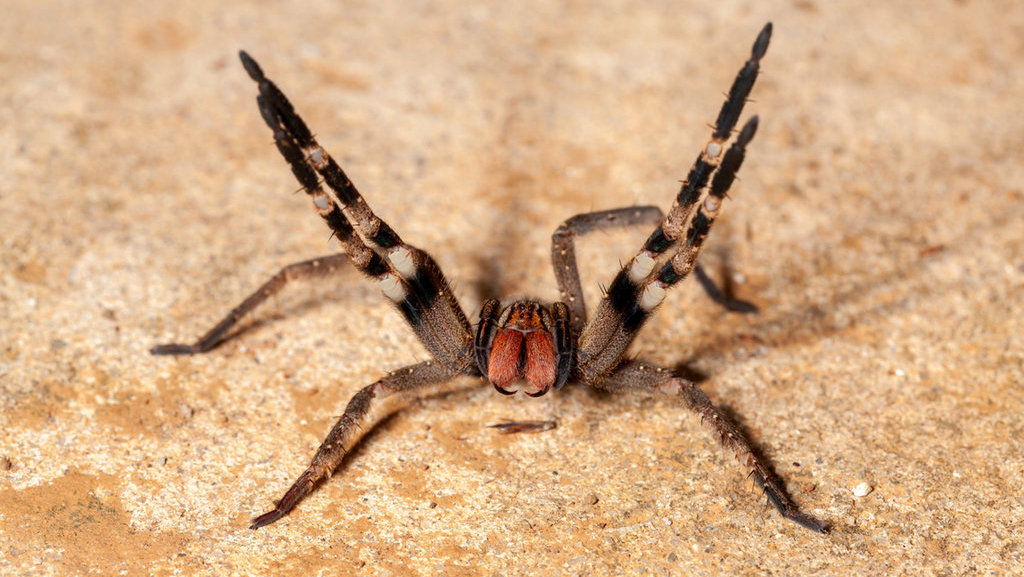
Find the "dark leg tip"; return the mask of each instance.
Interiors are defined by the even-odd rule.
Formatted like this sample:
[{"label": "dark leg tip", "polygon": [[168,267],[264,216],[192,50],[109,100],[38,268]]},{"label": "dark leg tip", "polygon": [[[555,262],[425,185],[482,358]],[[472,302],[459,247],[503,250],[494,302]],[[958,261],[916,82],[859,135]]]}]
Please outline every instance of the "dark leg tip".
[{"label": "dark leg tip", "polygon": [[249,528],[255,530],[273,523],[285,516],[294,509],[297,503],[309,492],[315,482],[311,480],[314,474],[311,470],[306,470],[286,493],[283,498],[279,501],[274,509],[266,513],[255,518]]},{"label": "dark leg tip", "polygon": [[759,122],[759,118],[755,115],[747,121],[741,130],[736,142],[738,146],[745,147],[753,138],[757,130]]},{"label": "dark leg tip", "polygon": [[254,531],[260,528],[271,524],[285,516],[286,512],[282,510],[278,507],[271,511],[257,517],[253,520],[249,528]]},{"label": "dark leg tip", "polygon": [[263,71],[253,58],[247,54],[244,50],[239,52],[239,56],[243,66],[250,77],[255,81],[260,82],[265,78]]},{"label": "dark leg tip", "polygon": [[781,487],[773,482],[758,475],[754,475],[754,480],[758,487],[763,491],[769,502],[783,517],[792,521],[805,528],[820,534],[828,535],[831,531],[827,524],[799,511],[786,495]]},{"label": "dark leg tip", "polygon": [[797,511],[790,511],[783,516],[793,521],[803,527],[820,534],[827,535],[831,535],[831,528],[825,523],[801,512]]},{"label": "dark leg tip", "polygon": [[753,46],[752,53],[753,58],[759,60],[765,55],[768,47],[772,32],[772,23],[768,21],[759,34]]}]

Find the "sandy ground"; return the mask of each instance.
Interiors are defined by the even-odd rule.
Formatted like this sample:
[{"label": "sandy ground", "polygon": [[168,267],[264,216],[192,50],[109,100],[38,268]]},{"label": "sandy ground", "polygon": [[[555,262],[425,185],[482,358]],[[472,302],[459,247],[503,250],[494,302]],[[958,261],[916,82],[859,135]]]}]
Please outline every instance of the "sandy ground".
[{"label": "sandy ground", "polygon": [[[0,575],[556,574],[1001,575],[1019,571],[1024,555],[1024,315],[1024,5],[1019,2],[694,2],[436,3],[233,2],[125,3],[11,1],[0,24],[0,308]],[[237,49],[248,49],[291,97],[376,210],[408,239],[436,255],[470,315],[491,294],[557,297],[548,261],[549,236],[562,219],[580,212],[637,204],[669,205],[758,29],[771,19],[776,33],[749,111],[761,115],[761,129],[704,257],[709,269],[762,309],[756,316],[725,313],[690,283],[673,292],[633,353],[701,378],[706,391],[741,422],[805,510],[832,523],[833,535],[821,537],[780,519],[694,418],[668,400],[599,394],[573,387],[540,399],[505,398],[469,378],[425,399],[389,404],[339,471],[285,519],[256,533],[246,528],[297,477],[350,395],[383,374],[427,356],[375,288],[352,271],[289,288],[246,321],[243,333],[208,355],[185,358],[152,357],[154,343],[194,338],[282,265],[337,250],[276,152],[254,106],[255,88],[237,63]],[[589,238],[580,249],[590,303],[648,232],[633,230]],[[509,419],[557,419],[557,429],[533,435],[500,435],[485,425]]]}]

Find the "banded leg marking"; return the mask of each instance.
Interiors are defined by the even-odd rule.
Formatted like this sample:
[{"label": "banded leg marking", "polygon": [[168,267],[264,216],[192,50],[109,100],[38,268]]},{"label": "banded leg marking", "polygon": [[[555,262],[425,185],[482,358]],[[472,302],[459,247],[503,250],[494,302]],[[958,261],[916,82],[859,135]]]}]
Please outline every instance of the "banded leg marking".
[{"label": "banded leg marking", "polygon": [[[440,268],[427,253],[403,242],[390,226],[374,214],[342,169],[316,140],[283,92],[265,76],[258,64],[244,52],[239,55],[248,74],[259,85],[258,105],[265,122],[274,132],[278,149],[291,166],[293,173],[313,199],[315,208],[328,222],[360,270],[376,278],[385,296],[394,302],[414,331],[434,357],[454,369],[472,366],[472,357],[467,346],[472,339],[470,325]],[[317,175],[327,183],[330,193],[324,190]]]},{"label": "banded leg marking", "polygon": [[[579,334],[586,323],[587,318],[584,298],[575,253],[575,239],[594,231],[639,225],[655,224],[663,218],[663,212],[657,206],[638,206],[614,209],[576,215],[563,222],[552,235],[552,263],[562,302],[567,304],[571,313],[571,326],[574,334]],[[653,269],[654,264],[653,259],[649,265]]]},{"label": "banded leg marking", "polygon": [[719,169],[715,174],[708,194],[692,219],[687,233],[685,242],[657,273],[651,273],[642,285],[639,308],[646,313],[652,312],[662,301],[668,289],[686,277],[694,268],[708,234],[721,208],[725,197],[745,157],[746,147],[755,135],[759,119],[755,116],[746,123],[735,141],[726,153]]},{"label": "banded leg marking", "polygon": [[686,223],[712,175],[720,165],[725,142],[730,136],[740,116],[758,75],[760,62],[765,55],[773,27],[769,22],[761,31],[752,48],[751,57],[737,75],[716,120],[713,135],[693,164],[662,225],[652,233],[636,258],[655,258],[676,244],[684,231]]},{"label": "banded leg marking", "polygon": [[[663,301],[668,289],[684,278],[695,266],[703,243],[742,162],[746,147],[758,128],[756,116],[747,122],[733,146],[723,154],[724,146],[737,122],[759,72],[759,65],[767,50],[772,28],[770,22],[761,31],[753,46],[750,58],[739,72],[719,113],[711,139],[695,162],[663,223],[654,231],[634,258],[622,268],[613,280],[593,322],[587,326],[580,338],[579,369],[588,379],[597,379],[611,371],[653,310]],[[660,269],[653,268],[659,256],[674,248],[674,252]],[[710,189],[702,204],[698,202],[705,189]]]}]

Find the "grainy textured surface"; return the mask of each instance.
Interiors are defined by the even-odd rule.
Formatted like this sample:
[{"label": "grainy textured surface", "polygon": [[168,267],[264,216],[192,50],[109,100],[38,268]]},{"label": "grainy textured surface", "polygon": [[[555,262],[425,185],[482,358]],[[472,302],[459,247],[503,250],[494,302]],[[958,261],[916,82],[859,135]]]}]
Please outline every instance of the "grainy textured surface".
[{"label": "grainy textured surface", "polygon": [[[1024,6],[1019,2],[863,2],[662,2],[495,3],[464,9],[459,3],[183,2],[166,5],[11,0],[0,23],[0,308],[0,574],[79,574],[449,574],[1008,574],[1024,562],[1024,416],[1024,115]],[[377,209],[409,240],[434,252],[471,313],[490,294],[556,296],[547,256],[550,231],[574,212],[640,203],[669,204],[759,26],[769,19],[777,30],[750,110],[763,118],[741,180],[711,238],[706,263],[741,276],[736,292],[762,306],[757,317],[724,313],[689,285],[674,292],[634,350],[646,358],[706,375],[705,389],[740,418],[805,509],[834,523],[832,537],[816,536],[768,512],[739,470],[690,416],[668,402],[568,390],[537,400],[504,398],[469,380],[456,381],[449,393],[393,407],[333,478],[281,522],[255,533],[245,528],[298,475],[349,395],[384,372],[425,356],[374,288],[349,271],[321,284],[296,285],[252,318],[249,331],[209,355],[177,359],[150,357],[148,346],[198,335],[279,266],[332,250],[325,231],[274,150],[235,52],[247,48],[286,91]],[[590,300],[647,232],[600,235],[582,248]],[[507,418],[558,419],[558,429],[535,435],[502,436],[484,426]]]}]

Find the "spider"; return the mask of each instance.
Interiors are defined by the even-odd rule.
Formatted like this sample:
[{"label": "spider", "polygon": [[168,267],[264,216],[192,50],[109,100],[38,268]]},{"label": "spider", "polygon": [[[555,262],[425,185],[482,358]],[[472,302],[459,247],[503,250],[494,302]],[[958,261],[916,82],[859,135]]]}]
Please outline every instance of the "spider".
[{"label": "spider", "polygon": [[[752,479],[782,516],[818,533],[829,534],[828,525],[798,510],[775,473],[740,430],[697,385],[665,368],[624,356],[629,346],[670,289],[693,271],[712,297],[737,310],[751,310],[750,305],[723,298],[697,266],[698,256],[759,124],[756,115],[744,124],[730,147],[726,149],[758,74],[760,61],[766,54],[773,26],[768,22],[754,41],[751,56],[737,75],[716,120],[712,137],[695,160],[667,216],[654,206],[632,207],[581,214],[567,220],[553,233],[552,262],[562,301],[549,304],[527,299],[505,304],[490,298],[483,303],[474,330],[436,262],[428,253],[404,242],[390,226],[375,215],[338,164],[317,141],[281,90],[266,76],[256,61],[243,51],[239,55],[247,73],[258,85],[257,108],[273,133],[276,146],[318,212],[344,247],[343,253],[286,266],[193,344],[163,344],[150,349],[153,354],[170,355],[204,353],[221,343],[240,319],[293,279],[322,275],[339,269],[347,258],[361,273],[377,281],[385,297],[393,303],[432,358],[395,371],[356,392],[307,467],[272,510],[253,519],[252,530],[282,519],[319,483],[332,474],[356,440],[360,427],[376,400],[398,393],[415,392],[462,375],[487,379],[500,394],[539,397],[570,382],[612,392],[635,391],[672,396],[697,415],[748,470]],[[622,267],[607,288],[593,318],[588,321],[574,250],[575,238],[591,231],[642,224],[655,225],[653,232],[633,258]]]}]

